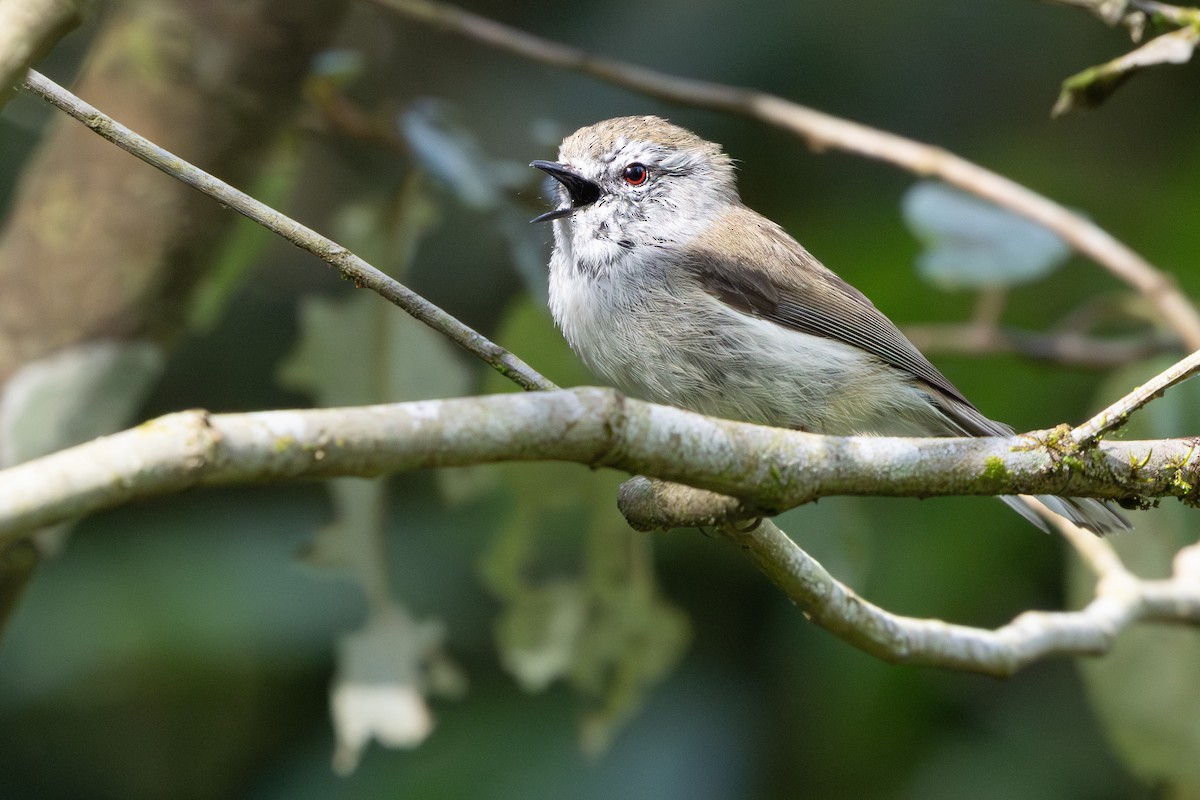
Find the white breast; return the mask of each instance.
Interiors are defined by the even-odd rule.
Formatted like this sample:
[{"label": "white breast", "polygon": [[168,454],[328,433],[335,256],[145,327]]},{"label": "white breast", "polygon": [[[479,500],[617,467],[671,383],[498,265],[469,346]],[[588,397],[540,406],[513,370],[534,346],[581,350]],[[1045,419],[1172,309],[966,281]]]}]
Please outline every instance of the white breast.
[{"label": "white breast", "polygon": [[648,261],[636,251],[622,251],[603,268],[592,271],[571,267],[571,249],[560,240],[551,258],[550,297],[551,312],[569,343],[596,375],[631,396],[727,418],[833,434],[874,433],[896,435],[946,434],[944,418],[930,406],[929,398],[904,373],[856,347],[837,340],[807,334],[732,309],[701,290],[688,276],[664,267],[662,260]]}]

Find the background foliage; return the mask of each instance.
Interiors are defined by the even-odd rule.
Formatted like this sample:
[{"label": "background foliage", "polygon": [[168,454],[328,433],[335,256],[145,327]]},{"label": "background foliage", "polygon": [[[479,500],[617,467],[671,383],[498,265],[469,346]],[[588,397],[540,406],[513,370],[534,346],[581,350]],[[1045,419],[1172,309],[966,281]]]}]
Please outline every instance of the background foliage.
[{"label": "background foliage", "polygon": [[[730,548],[693,530],[646,538],[627,531],[614,506],[617,475],[551,463],[400,476],[387,482],[252,488],[187,494],[98,516],[81,524],[64,554],[41,569],[0,647],[0,787],[11,797],[793,797],[797,796],[1099,798],[1187,794],[1198,789],[1196,631],[1173,631],[1152,674],[1132,637],[1101,664],[1039,664],[1007,682],[882,664],[812,627]],[[353,8],[335,46],[314,67],[307,104],[249,190],[345,244],[509,348],[562,386],[590,381],[554,330],[542,303],[548,230],[523,223],[543,207],[538,178],[522,165],[549,156],[564,133],[607,116],[657,112],[723,143],[739,163],[743,198],[781,223],[901,324],[964,320],[975,295],[932,287],[913,268],[921,248],[903,223],[900,200],[914,179],[873,163],[810,154],[797,140],[744,120],[674,107],[529,64],[363,7]],[[472,10],[591,50],[680,74],[754,87],[944,146],[1086,212],[1200,296],[1198,203],[1200,90],[1195,66],[1151,71],[1096,111],[1048,118],[1061,78],[1124,51],[1127,41],[1083,14],[1022,1],[885,3],[551,2],[472,2]],[[392,400],[511,389],[374,297],[356,294],[315,260],[243,226],[225,239],[185,335],[140,416],[197,406],[217,411]],[[875,602],[899,612],[995,626],[1023,609],[1068,603],[1064,549],[992,501],[833,500],[790,513],[780,524],[836,574]],[[350,777],[334,775],[328,701],[338,647],[382,604],[437,633],[407,655],[424,672],[437,726],[414,751],[370,750]],[[1117,377],[1003,356],[933,359],[986,413],[1025,429],[1078,420],[1159,369],[1159,362],[1129,365]],[[1013,288],[1005,322],[1043,330],[1090,297],[1123,295],[1115,280],[1076,258],[1042,280]],[[0,199],[8,196],[50,112],[22,97],[0,119]],[[1174,507],[1140,515],[1123,552],[1195,533],[1194,518]],[[1195,434],[1200,422],[1187,399],[1150,407],[1156,435]],[[104,15],[59,46],[43,69],[57,79],[76,69]],[[382,135],[350,131],[329,98],[348,99]],[[374,529],[386,530],[386,555],[362,560]],[[367,544],[343,549],[356,529]]]}]

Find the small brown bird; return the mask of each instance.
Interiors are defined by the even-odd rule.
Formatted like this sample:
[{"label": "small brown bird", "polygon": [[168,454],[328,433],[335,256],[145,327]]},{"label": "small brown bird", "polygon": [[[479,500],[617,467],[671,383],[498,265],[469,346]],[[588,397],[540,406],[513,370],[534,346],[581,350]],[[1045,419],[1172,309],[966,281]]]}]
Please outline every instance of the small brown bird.
[{"label": "small brown bird", "polygon": [[[562,142],[558,162],[535,161],[531,164],[555,179],[560,206],[534,221],[554,220],[554,248],[550,263],[550,304],[555,319],[571,346],[594,372],[632,396],[720,417],[832,435],[947,436],[1008,436],[1013,430],[982,415],[861,292],[833,273],[776,224],[743,205],[738,194],[732,161],[719,146],[655,116],[613,118],[579,130]],[[1040,497],[1053,511],[1098,534],[1132,527],[1109,502],[1079,498]],[[1046,526],[1018,496],[1000,498],[1044,531]]]}]

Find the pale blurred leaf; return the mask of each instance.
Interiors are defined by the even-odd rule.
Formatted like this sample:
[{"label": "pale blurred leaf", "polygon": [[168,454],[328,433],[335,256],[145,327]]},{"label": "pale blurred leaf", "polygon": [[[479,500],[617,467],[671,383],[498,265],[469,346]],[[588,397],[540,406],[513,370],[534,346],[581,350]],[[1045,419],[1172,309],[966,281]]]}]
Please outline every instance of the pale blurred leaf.
[{"label": "pale blurred leaf", "polygon": [[442,101],[427,98],[416,102],[399,117],[398,126],[421,166],[450,190],[457,200],[465,206],[490,215],[493,227],[507,240],[510,259],[523,282],[540,303],[546,301],[546,249],[547,227],[529,225],[529,210],[515,202],[514,194],[527,188],[537,175],[524,163],[490,157],[485,151],[474,130],[456,116],[452,106]]},{"label": "pale blurred leaf", "polygon": [[391,748],[413,747],[421,743],[433,729],[433,719],[425,701],[425,665],[440,648],[445,634],[440,623],[418,623],[397,607],[373,615],[364,628],[343,637],[338,644],[338,670],[331,692],[331,707],[337,741],[333,767],[341,774],[352,772],[357,765],[362,752],[371,739]]},{"label": "pale blurred leaf", "polygon": [[[191,330],[207,331],[219,323],[228,301],[241,285],[249,270],[258,263],[266,245],[275,240],[274,235],[260,224],[238,214],[229,234],[221,241],[212,265],[203,275],[191,298],[188,309],[188,325]],[[303,167],[302,159],[303,143],[299,136],[285,136],[278,141],[247,191],[255,198],[275,208],[283,207],[295,187]]]},{"label": "pale blurred leaf", "polygon": [[[531,470],[502,468],[508,493],[517,503],[485,557],[481,567],[504,606],[495,628],[502,662],[527,691],[539,691],[558,679],[566,680],[583,698],[586,708],[581,732],[584,749],[594,754],[605,749],[615,732],[638,711],[647,693],[669,676],[682,657],[691,634],[687,617],[661,594],[652,567],[652,539],[627,527],[614,507],[616,477],[560,468],[557,475],[553,467]],[[545,502],[547,485],[554,485],[555,502]]]},{"label": "pale blurred leaf", "polygon": [[455,348],[443,337],[372,294],[359,292],[334,300],[318,297],[305,298],[300,305],[300,342],[280,367],[279,378],[287,387],[311,393],[321,406],[332,406],[390,402],[458,396],[466,392],[470,383],[470,371]]},{"label": "pale blurred leaf", "polygon": [[345,478],[327,482],[335,508],[333,521],[319,528],[312,541],[303,548],[300,556],[306,564],[317,569],[349,574],[365,584],[370,581],[382,556],[379,543],[384,485],[378,480]]},{"label": "pale blurred leaf", "polygon": [[1053,116],[1059,116],[1077,108],[1095,107],[1103,102],[1130,77],[1149,67],[1164,64],[1183,64],[1190,60],[1200,40],[1200,26],[1188,26],[1160,35],[1134,50],[1108,62],[1085,70],[1065,80],[1059,96],[1051,112]]},{"label": "pale blurred leaf", "polygon": [[[572,685],[592,697],[592,705],[582,721],[581,739],[584,751],[595,755],[605,751],[622,726],[639,711],[646,695],[672,673],[682,659],[691,638],[691,626],[685,614],[659,594],[653,576],[634,573],[627,582],[608,586],[596,608],[581,643],[572,674]],[[645,536],[631,531],[621,532],[629,537]]]},{"label": "pale blurred leaf", "polygon": [[502,194],[490,159],[485,153],[472,133],[454,118],[450,106],[443,102],[428,98],[416,102],[399,117],[399,128],[420,164],[431,174],[448,187],[458,200],[468,207],[480,210],[494,210],[501,202]]},{"label": "pale blurred leaf", "polygon": [[[340,774],[352,772],[371,738],[389,747],[412,747],[424,740],[434,724],[424,698],[428,689],[461,692],[465,679],[438,650],[443,636],[441,623],[415,623],[393,599],[385,549],[386,485],[382,480],[345,479],[329,482],[335,510],[333,522],[320,529],[304,554],[307,562],[315,567],[349,574],[359,582],[373,612],[365,628],[340,642],[338,675],[330,696],[337,743],[333,765]],[[359,291],[340,299],[306,298],[300,306],[300,335],[296,347],[280,366],[279,379],[286,385],[312,394],[321,406],[357,405],[456,396],[467,392],[471,375],[460,355],[446,339],[374,295]],[[413,178],[402,189],[392,228],[383,232],[379,215],[364,207],[349,207],[340,223],[403,273],[433,215],[419,180]]]},{"label": "pale blurred leaf", "polygon": [[[313,394],[321,405],[336,406],[435,398],[462,395],[469,387],[468,369],[450,343],[430,329],[371,294],[358,292],[336,301],[312,296],[301,303],[299,343],[280,368],[281,383]],[[301,555],[310,566],[352,576],[374,604],[387,602],[391,592],[386,565],[384,542],[386,483],[382,480],[341,479],[328,482],[334,505],[333,521],[321,528]],[[351,694],[348,704],[365,695]]]},{"label": "pale blurred leaf", "polygon": [[554,681],[568,674],[576,655],[587,614],[587,599],[581,586],[577,581],[558,579],[543,582],[539,585],[521,587],[509,598],[496,624],[496,636],[503,665],[517,680],[525,690],[533,692],[544,690]]},{"label": "pale blurred leaf", "polygon": [[[672,672],[682,657],[690,637],[690,627],[684,614],[661,595],[653,569],[653,538],[630,530],[615,507],[616,489],[624,476],[608,471],[593,471],[563,464],[523,464],[497,467],[510,507],[480,565],[485,582],[505,605],[495,628],[503,664],[527,690],[538,691],[559,678],[568,682],[586,703],[581,732],[584,749],[593,754],[606,748],[615,732],[638,711],[646,695]],[[590,380],[553,326],[547,313],[525,300],[512,308],[498,337],[501,342],[530,357],[566,386]]]},{"label": "pale blurred leaf", "polygon": [[[114,432],[128,425],[165,368],[165,357],[158,344],[144,340],[95,340],[71,346],[24,365],[8,380],[0,394],[0,467],[19,463]],[[68,522],[43,528],[37,532],[36,543],[42,553],[56,553],[62,548],[73,523]]]},{"label": "pale blurred leaf", "polygon": [[362,75],[366,66],[366,58],[360,50],[351,48],[328,48],[319,52],[313,59],[308,80],[319,80],[332,82],[339,86],[348,84]]},{"label": "pale blurred leaf", "polygon": [[936,181],[923,181],[911,186],[902,199],[902,214],[909,228],[924,247],[916,262],[918,272],[926,281],[948,288],[977,288],[1009,286],[1042,278],[1064,263],[1071,253],[1069,246],[1058,236],[1042,226],[988,202]]}]

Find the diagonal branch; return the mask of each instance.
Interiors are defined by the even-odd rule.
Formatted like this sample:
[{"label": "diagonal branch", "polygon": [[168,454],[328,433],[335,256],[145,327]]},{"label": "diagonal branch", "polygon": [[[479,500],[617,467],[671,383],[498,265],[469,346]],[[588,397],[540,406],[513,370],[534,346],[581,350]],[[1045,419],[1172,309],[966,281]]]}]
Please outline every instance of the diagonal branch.
[{"label": "diagonal branch", "polygon": [[554,385],[517,357],[343,247],[183,160],[130,130],[32,69],[24,83],[24,88],[85,124],[90,129],[149,164],[174,177],[260,224],[299,247],[326,261],[357,286],[371,289],[419,320],[450,339],[525,389],[552,389]]},{"label": "diagonal branch", "polygon": [[813,150],[835,149],[887,162],[922,176],[933,176],[1042,224],[1147,298],[1189,349],[1200,349],[1200,315],[1172,279],[1124,244],[1085,217],[1013,181],[939,148],[827,114],[760,91],[685,78],[602,57],[523,31],[435,0],[371,0],[374,4],[411,19],[554,68],[573,71],[668,102],[743,115],[781,128],[805,139]]},{"label": "diagonal branch", "polygon": [[1069,437],[1077,447],[1084,448],[1091,446],[1103,435],[1125,424],[1130,414],[1146,405],[1166,390],[1194,376],[1200,369],[1200,349],[1175,364],[1094,416],[1085,423],[1073,429]]}]

